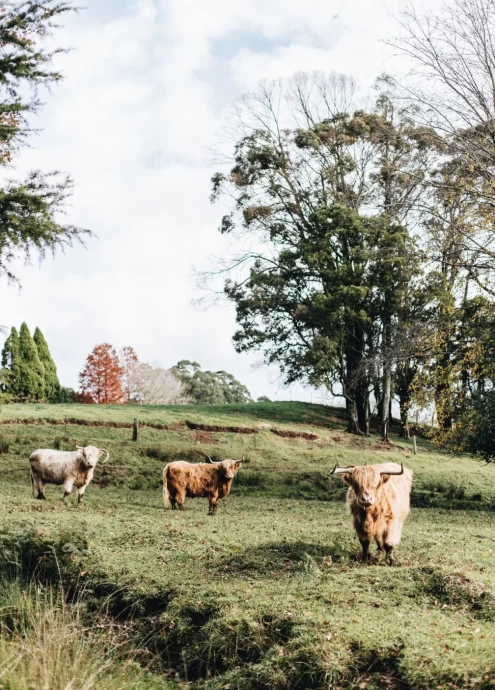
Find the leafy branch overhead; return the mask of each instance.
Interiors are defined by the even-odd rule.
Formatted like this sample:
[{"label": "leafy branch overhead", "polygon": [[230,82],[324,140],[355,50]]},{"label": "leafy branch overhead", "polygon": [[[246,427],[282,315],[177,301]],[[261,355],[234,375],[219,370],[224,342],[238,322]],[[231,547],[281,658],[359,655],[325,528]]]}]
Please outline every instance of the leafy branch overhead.
[{"label": "leafy branch overhead", "polygon": [[[41,107],[40,92],[61,80],[63,75],[53,67],[53,58],[64,49],[48,49],[46,40],[57,26],[56,19],[72,9],[71,4],[49,1],[11,2],[3,3],[0,13],[0,42],[2,49],[0,60],[0,166],[7,167],[13,162],[19,149],[33,132],[30,124],[33,116]],[[0,274],[13,281],[17,279],[11,267],[14,258],[22,257],[28,262],[35,250],[42,259],[48,253],[64,247],[92,233],[72,225],[61,224],[57,219],[73,189],[73,184],[69,176],[55,172],[44,173],[33,170],[24,181],[10,180],[0,190]]]}]

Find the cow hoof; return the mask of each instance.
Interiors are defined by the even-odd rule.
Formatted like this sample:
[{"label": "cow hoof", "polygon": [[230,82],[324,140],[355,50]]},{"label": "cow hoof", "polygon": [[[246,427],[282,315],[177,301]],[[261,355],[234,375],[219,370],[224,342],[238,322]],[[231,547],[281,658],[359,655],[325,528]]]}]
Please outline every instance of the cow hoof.
[{"label": "cow hoof", "polygon": [[38,494],[37,499],[38,500],[46,500],[46,497],[42,494]]}]

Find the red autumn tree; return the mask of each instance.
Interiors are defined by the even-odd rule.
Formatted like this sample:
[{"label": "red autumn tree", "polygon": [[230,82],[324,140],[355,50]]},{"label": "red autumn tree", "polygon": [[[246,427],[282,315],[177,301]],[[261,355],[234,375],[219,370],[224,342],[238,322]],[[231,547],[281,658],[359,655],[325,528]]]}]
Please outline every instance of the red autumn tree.
[{"label": "red autumn tree", "polygon": [[122,370],[122,387],[125,398],[125,402],[131,402],[132,396],[131,382],[132,376],[139,362],[136,352],[130,345],[125,347],[120,350],[120,363]]},{"label": "red autumn tree", "polygon": [[112,345],[105,343],[96,346],[88,357],[85,365],[79,376],[82,395],[96,404],[121,404],[126,400],[122,388],[122,382],[123,370],[116,352]]}]

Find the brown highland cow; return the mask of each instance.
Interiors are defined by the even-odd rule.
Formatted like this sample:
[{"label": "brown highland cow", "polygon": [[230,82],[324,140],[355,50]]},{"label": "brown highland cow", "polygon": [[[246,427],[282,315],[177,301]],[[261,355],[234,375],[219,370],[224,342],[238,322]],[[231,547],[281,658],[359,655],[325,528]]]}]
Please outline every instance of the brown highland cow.
[{"label": "brown highland cow", "polygon": [[163,496],[165,508],[171,503],[173,509],[183,510],[186,497],[209,497],[209,515],[213,515],[217,509],[218,500],[229,495],[233,479],[242,462],[228,459],[219,462],[201,463],[189,463],[185,461],[177,461],[167,464],[163,471]]}]

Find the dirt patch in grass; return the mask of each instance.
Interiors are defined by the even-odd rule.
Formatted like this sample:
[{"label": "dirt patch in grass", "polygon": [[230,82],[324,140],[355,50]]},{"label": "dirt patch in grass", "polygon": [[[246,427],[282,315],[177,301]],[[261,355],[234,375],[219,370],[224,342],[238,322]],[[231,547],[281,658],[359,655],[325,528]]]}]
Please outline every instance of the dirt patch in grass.
[{"label": "dirt patch in grass", "polygon": [[210,425],[194,423],[190,421],[186,420],[185,424],[189,429],[210,432],[222,432],[226,433],[247,434],[259,434],[259,428],[240,427],[234,426],[224,426]]},{"label": "dirt patch in grass", "polygon": [[398,451],[402,451],[405,449],[400,446],[395,444],[388,439],[380,439],[380,440],[372,444],[370,447],[371,450],[382,451],[386,451],[384,452],[391,451],[395,452]]},{"label": "dirt patch in grass", "polygon": [[286,438],[290,438],[292,439],[299,438],[307,440],[318,440],[318,435],[306,432],[296,432],[288,430],[272,429],[271,428],[271,432],[281,437]]},{"label": "dirt patch in grass", "polygon": [[214,436],[212,432],[204,431],[194,431],[194,438],[197,443],[204,444],[215,445],[219,443],[219,440]]},{"label": "dirt patch in grass", "polygon": [[[0,420],[0,425],[19,425],[42,426],[69,426],[100,427],[130,429],[134,426],[132,423],[112,421],[89,420],[74,418],[61,419],[45,418],[28,418],[13,420],[15,419]],[[174,422],[170,424],[149,423],[137,424],[140,428],[145,427],[157,430],[176,431],[180,431],[185,429],[184,423],[180,422]]]}]

